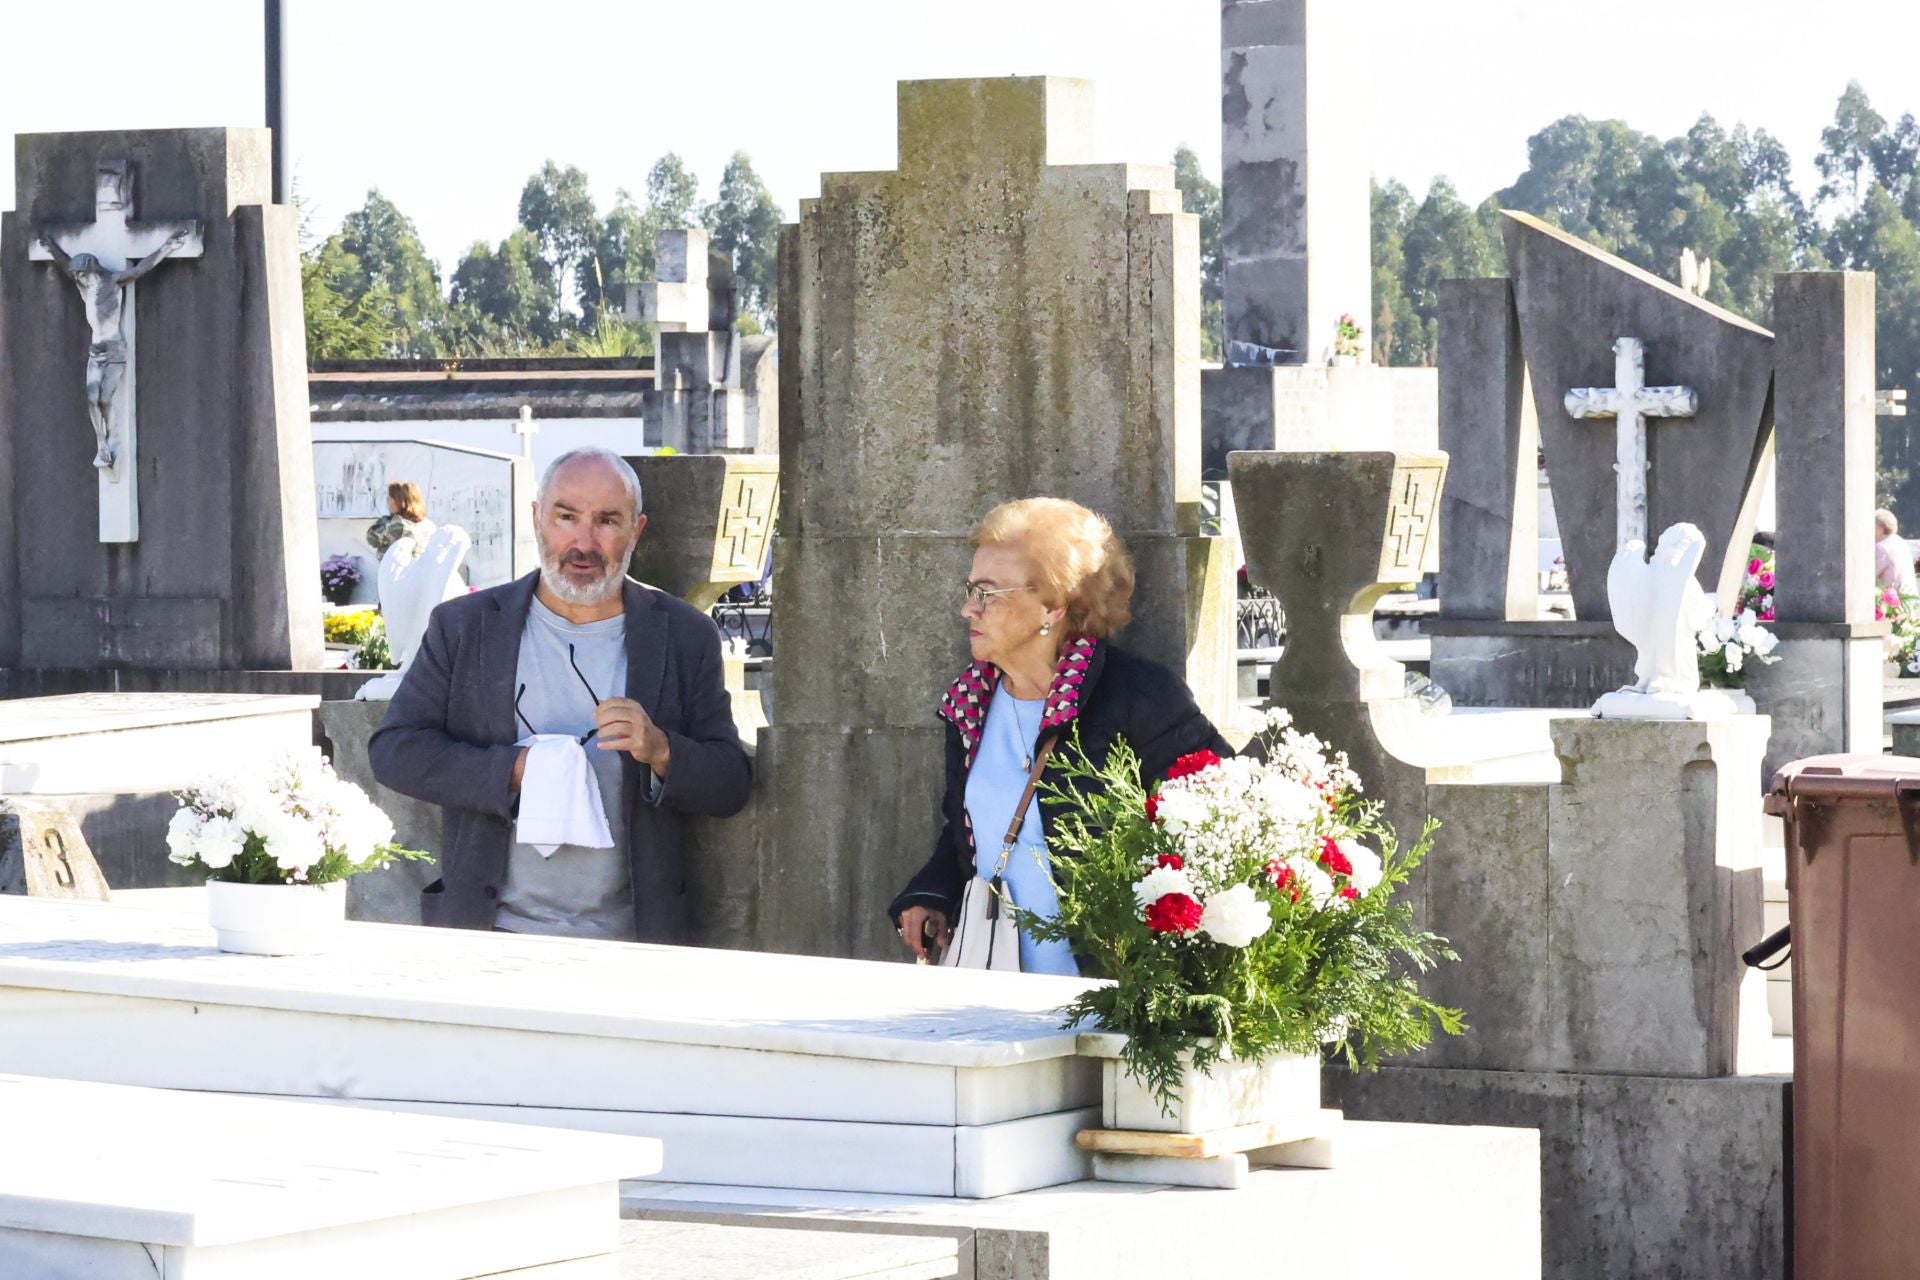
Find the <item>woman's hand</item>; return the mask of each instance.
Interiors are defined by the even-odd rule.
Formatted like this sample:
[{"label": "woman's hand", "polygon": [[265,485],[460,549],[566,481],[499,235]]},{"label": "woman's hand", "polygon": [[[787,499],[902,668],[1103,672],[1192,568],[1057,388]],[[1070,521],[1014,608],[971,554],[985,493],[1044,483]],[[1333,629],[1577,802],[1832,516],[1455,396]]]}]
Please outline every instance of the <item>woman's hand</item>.
[{"label": "woman's hand", "polygon": [[905,908],[900,917],[899,931],[903,940],[918,958],[931,962],[935,957],[929,955],[926,941],[927,925],[932,924],[935,937],[935,946],[939,952],[945,952],[951,940],[951,929],[945,912],[919,906]]}]

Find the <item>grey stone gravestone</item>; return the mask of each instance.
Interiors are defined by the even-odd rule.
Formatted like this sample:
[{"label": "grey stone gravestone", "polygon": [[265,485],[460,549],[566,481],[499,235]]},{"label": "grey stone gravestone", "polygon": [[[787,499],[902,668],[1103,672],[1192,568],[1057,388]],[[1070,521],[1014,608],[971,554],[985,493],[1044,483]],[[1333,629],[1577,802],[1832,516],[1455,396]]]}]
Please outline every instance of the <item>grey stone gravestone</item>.
[{"label": "grey stone gravestone", "polygon": [[934,845],[944,731],[931,709],[968,657],[958,610],[972,527],[998,502],[1039,493],[1074,499],[1108,516],[1138,564],[1137,619],[1120,641],[1187,674],[1204,708],[1219,719],[1231,707],[1231,572],[1218,540],[1198,536],[1197,232],[1165,167],[1091,163],[1092,85],[1053,77],[902,83],[897,172],[826,175],[781,245],[781,534],[776,540],[775,701],[759,755],[761,809],[772,806],[759,879],[757,946],[878,957],[898,948],[883,908]]},{"label": "grey stone gravestone", "polygon": [[[296,212],[270,201],[267,132],[255,128],[22,135],[16,139],[16,210],[0,218],[0,504],[0,668],[284,670],[318,666],[321,648],[315,521]],[[116,364],[74,291],[83,251],[99,255],[94,267],[118,269],[109,241],[130,253],[153,251],[154,225],[197,228],[121,296],[123,359],[111,408],[114,467],[97,469],[95,367]],[[113,200],[101,175],[113,172],[123,179]],[[109,531],[112,503],[126,504]],[[69,258],[54,258],[47,237]]]}]

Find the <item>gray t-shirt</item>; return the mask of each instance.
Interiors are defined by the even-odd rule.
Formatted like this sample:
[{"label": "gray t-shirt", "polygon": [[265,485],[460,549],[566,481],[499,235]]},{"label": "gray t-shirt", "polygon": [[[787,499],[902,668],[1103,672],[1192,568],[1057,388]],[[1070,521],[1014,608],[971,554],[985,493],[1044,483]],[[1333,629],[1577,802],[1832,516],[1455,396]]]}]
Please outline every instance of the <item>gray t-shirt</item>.
[{"label": "gray t-shirt", "polygon": [[[600,749],[597,737],[584,746],[599,787],[613,845],[609,850],[562,845],[546,858],[531,845],[514,843],[495,923],[497,928],[517,932],[634,941],[636,928],[632,895],[627,815],[621,803],[623,752]],[[625,616],[621,615],[589,624],[571,623],[553,612],[535,598],[531,604],[519,652],[515,689],[521,690],[516,728],[523,738],[531,733],[582,735],[595,728],[595,699],[626,696]]]}]

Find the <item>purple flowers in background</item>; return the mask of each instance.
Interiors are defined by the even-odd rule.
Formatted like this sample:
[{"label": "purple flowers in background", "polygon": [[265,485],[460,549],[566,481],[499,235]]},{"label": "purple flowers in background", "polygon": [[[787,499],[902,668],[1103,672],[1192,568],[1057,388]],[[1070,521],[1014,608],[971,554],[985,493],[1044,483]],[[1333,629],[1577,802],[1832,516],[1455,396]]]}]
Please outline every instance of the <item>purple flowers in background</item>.
[{"label": "purple flowers in background", "polygon": [[330,603],[338,604],[345,603],[364,576],[358,556],[334,555],[323,561],[320,572],[323,594]]}]

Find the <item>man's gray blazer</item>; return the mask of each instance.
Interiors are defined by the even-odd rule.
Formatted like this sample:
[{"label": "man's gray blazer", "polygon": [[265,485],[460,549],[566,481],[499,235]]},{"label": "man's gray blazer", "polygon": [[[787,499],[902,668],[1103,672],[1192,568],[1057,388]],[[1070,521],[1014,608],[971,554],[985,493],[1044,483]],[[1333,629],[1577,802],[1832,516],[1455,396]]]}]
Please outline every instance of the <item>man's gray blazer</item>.
[{"label": "man's gray blazer", "polygon": [[[419,649],[368,748],[373,774],[386,787],[443,806],[444,824],[438,856],[441,878],[422,891],[422,919],[429,925],[482,929],[492,927],[507,869],[517,797],[510,786],[519,735],[513,708],[519,647],[539,576],[536,572],[514,582],[445,602],[434,610]],[[641,941],[683,943],[691,934],[682,839],[683,814],[729,816],[743,807],[751,789],[751,765],[737,735],[724,681],[718,630],[708,616],[671,596],[628,579],[624,585],[627,696],[641,704],[672,744],[669,771],[655,800],[644,799],[640,765],[629,755],[622,760],[622,803],[627,811],[637,935]]]}]

